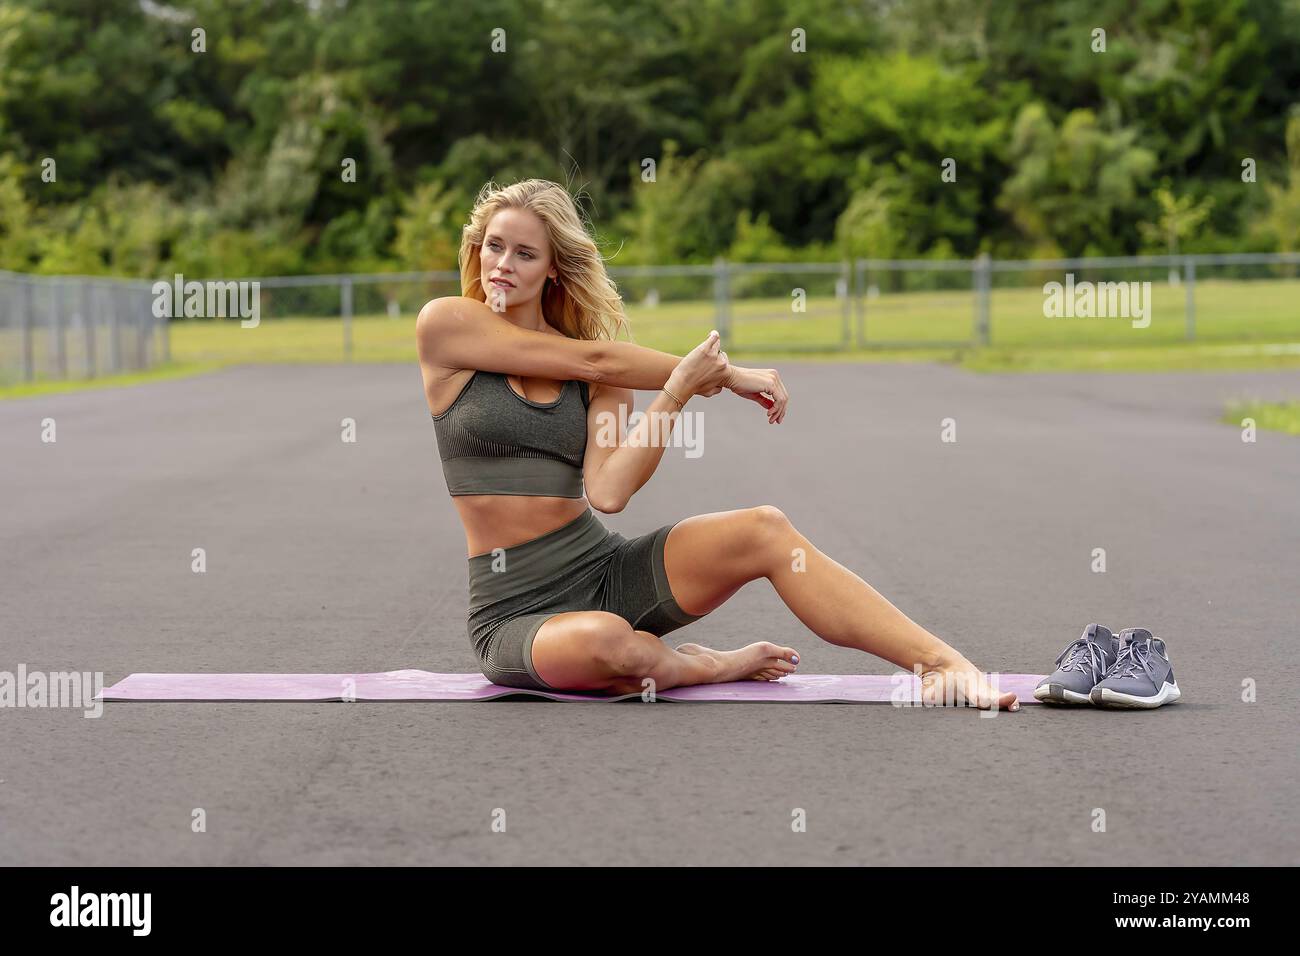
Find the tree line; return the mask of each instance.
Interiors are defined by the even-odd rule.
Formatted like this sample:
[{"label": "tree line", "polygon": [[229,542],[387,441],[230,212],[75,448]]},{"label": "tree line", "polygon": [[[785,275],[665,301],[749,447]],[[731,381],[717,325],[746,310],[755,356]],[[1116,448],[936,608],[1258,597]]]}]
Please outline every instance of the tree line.
[{"label": "tree line", "polygon": [[712,261],[825,261],[849,257],[1004,257],[1300,249],[1300,0],[745,0],[189,0],[0,0],[0,269],[54,273],[219,276],[454,268],[460,228],[481,185],[539,176],[567,184],[577,196],[611,262],[629,265]]}]

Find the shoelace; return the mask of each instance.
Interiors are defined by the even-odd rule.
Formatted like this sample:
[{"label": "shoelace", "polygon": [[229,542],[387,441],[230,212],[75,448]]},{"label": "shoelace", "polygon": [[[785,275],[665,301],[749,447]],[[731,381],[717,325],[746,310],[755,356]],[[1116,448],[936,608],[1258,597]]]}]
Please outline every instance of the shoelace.
[{"label": "shoelace", "polygon": [[1122,678],[1136,675],[1140,668],[1146,676],[1154,682],[1154,676],[1150,659],[1151,655],[1156,653],[1150,641],[1146,640],[1135,641],[1130,640],[1122,647],[1115,663],[1106,677]]},{"label": "shoelace", "polygon": [[1084,635],[1074,641],[1062,654],[1058,661],[1061,670],[1067,672],[1075,668],[1095,678],[1104,672],[1104,657],[1102,649],[1096,641]]}]

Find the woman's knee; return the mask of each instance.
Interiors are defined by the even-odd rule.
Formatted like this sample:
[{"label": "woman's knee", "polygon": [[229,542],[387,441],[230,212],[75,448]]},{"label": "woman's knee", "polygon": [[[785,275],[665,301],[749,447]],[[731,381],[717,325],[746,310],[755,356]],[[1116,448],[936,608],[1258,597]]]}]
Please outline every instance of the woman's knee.
[{"label": "woman's knee", "polygon": [[624,618],[610,612],[592,611],[585,614],[573,623],[573,638],[603,677],[638,677],[652,668],[652,658],[643,641]]},{"label": "woman's knee", "polygon": [[639,678],[654,665],[649,649],[628,621],[609,611],[576,611],[546,623],[533,642],[533,663],[540,671],[543,667],[562,682],[600,683],[619,678]]},{"label": "woman's knee", "polygon": [[793,529],[793,525],[783,511],[772,505],[764,504],[749,509],[757,546],[762,547],[783,546],[788,539],[789,534]]}]

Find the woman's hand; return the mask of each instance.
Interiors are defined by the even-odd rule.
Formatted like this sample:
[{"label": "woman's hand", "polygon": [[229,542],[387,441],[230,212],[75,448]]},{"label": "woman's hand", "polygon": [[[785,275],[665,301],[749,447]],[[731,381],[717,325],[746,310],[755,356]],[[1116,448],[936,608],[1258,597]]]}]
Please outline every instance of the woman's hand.
[{"label": "woman's hand", "polygon": [[665,387],[677,395],[687,398],[696,394],[711,395],[716,394],[726,386],[731,367],[728,362],[726,353],[720,350],[720,339],[718,331],[713,329],[703,342],[682,358],[672,373]]},{"label": "woman's hand", "polygon": [[786,406],[788,402],[788,393],[776,369],[753,369],[731,365],[729,377],[723,384],[739,396],[757,402],[767,409],[769,423],[780,423],[784,418]]}]

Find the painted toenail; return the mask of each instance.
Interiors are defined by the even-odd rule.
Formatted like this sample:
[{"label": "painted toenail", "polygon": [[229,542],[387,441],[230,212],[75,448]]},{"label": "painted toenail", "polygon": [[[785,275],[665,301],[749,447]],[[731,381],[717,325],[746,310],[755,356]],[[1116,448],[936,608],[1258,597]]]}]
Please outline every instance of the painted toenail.
[{"label": "painted toenail", "polygon": [[798,664],[799,659],[797,653],[796,655],[792,655],[791,662],[794,664]]}]

